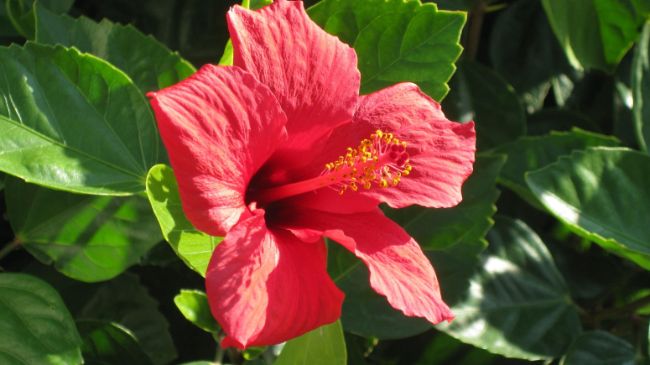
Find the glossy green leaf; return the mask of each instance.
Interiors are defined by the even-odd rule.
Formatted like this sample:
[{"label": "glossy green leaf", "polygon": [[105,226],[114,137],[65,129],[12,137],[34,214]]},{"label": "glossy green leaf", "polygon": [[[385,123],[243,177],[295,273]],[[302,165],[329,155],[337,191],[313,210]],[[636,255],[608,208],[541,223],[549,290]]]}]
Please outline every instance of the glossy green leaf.
[{"label": "glossy green leaf", "polygon": [[58,293],[49,285],[40,279],[24,274],[0,273],[0,363],[7,365],[45,364],[54,365],[77,365],[83,362],[81,355],[81,340],[71,316]]},{"label": "glossy green leaf", "polygon": [[90,53],[109,62],[127,74],[140,89],[144,92],[156,90],[175,84],[195,72],[194,67],[151,36],[147,36],[132,26],[117,24],[105,19],[98,23],[86,17],[72,18],[66,15],[58,15],[41,6],[40,2],[35,5],[36,23],[36,31],[35,40],[40,43],[53,44],[59,44],[70,47],[74,46],[81,51]]},{"label": "glossy green leaf", "polygon": [[44,263],[51,263],[59,271],[72,278],[87,282],[103,281],[117,276],[133,264],[137,263],[144,254],[161,240],[161,236],[146,200],[139,196],[120,198],[72,194],[43,188],[22,182],[14,178],[8,178],[6,189],[7,208],[10,222],[17,237],[28,251]]},{"label": "glossy green leaf", "polygon": [[562,50],[554,36],[541,5],[541,0],[516,1],[499,14],[489,39],[490,51],[490,58],[495,70],[507,80],[519,93],[526,94],[548,83],[553,76],[569,70],[569,66]]},{"label": "glossy green leaf", "polygon": [[493,152],[505,154],[508,158],[499,177],[499,182],[512,190],[528,201],[537,205],[538,203],[526,184],[525,177],[525,172],[536,170],[556,161],[561,156],[570,154],[575,150],[580,150],[596,146],[616,146],[620,143],[613,137],[593,133],[577,129],[567,132],[553,132],[543,136],[523,137],[511,143],[496,148]]},{"label": "glossy green leaf", "polygon": [[454,64],[462,50],[459,41],[462,29],[465,22],[465,13],[461,12],[439,11],[433,3],[421,4],[419,0],[382,0],[360,1],[324,0],[310,8],[308,12],[312,19],[328,32],[339,37],[343,41],[353,46],[358,56],[358,65],[361,72],[361,93],[370,93],[399,82],[409,81],[418,84],[423,91],[436,100],[442,100],[450,88],[446,84],[454,72]]},{"label": "glossy green leaf", "polygon": [[494,227],[488,234],[489,248],[483,253],[482,261],[471,280],[470,286],[462,300],[451,307],[457,318],[450,324],[439,324],[438,328],[462,341],[504,356],[533,360],[554,358],[563,354],[567,346],[582,331],[576,309],[571,301],[566,283],[557,269],[550,254],[538,236],[522,222],[499,216]]},{"label": "glossy green leaf", "polygon": [[548,211],[566,224],[575,233],[597,243],[606,249],[633,261],[646,269],[650,269],[650,229],[647,218],[650,214],[650,192],[648,188],[650,180],[650,156],[639,152],[621,148],[602,148],[589,149],[583,152],[574,152],[571,156],[562,158],[557,162],[539,170],[529,173],[526,178],[529,187],[537,199],[542,202]]},{"label": "glossy green leaf", "polygon": [[155,365],[162,365],[169,364],[177,355],[173,340],[169,331],[169,325],[165,316],[160,312],[157,300],[149,294],[148,290],[140,282],[137,276],[130,274],[125,274],[100,286],[93,295],[76,314],[77,318],[91,319],[109,322],[114,322],[128,329],[133,337],[137,340],[141,348],[145,352]]},{"label": "glossy green leaf", "polygon": [[542,0],[549,21],[569,60],[575,68],[597,68],[603,70],[612,70],[620,61],[636,40],[639,33],[638,29],[643,20],[639,2],[632,0]]},{"label": "glossy green leaf", "polygon": [[644,28],[635,50],[632,69],[632,74],[633,118],[637,139],[640,147],[645,151],[650,152],[650,20]]},{"label": "glossy green leaf", "polygon": [[132,365],[151,365],[153,364],[141,348],[137,340],[128,329],[115,323],[91,320],[79,320],[77,325],[81,334],[84,339],[82,350],[85,365],[102,365],[109,364]]},{"label": "glossy green leaf", "polygon": [[527,136],[537,136],[546,135],[554,131],[570,131],[575,128],[579,128],[585,130],[598,132],[602,129],[586,115],[572,110],[553,108],[545,108],[527,117]]},{"label": "glossy green leaf", "polygon": [[186,319],[206,332],[215,333],[219,330],[219,326],[211,313],[208,301],[207,296],[204,292],[196,290],[189,290],[183,289],[180,293],[174,297],[174,302],[176,306]]},{"label": "glossy green leaf", "polygon": [[347,355],[345,342],[342,327],[339,320],[334,323],[320,327],[299,337],[289,341],[285,345],[277,359],[273,364],[276,365],[347,365]]},{"label": "glossy green leaf", "polygon": [[[14,28],[23,36],[28,39],[33,39],[35,31],[35,24],[33,8],[32,4],[36,2],[36,0],[3,0],[0,5],[6,5],[5,8],[6,13]],[[38,3],[44,8],[46,8],[56,14],[62,14],[66,12],[72,7],[74,0],[38,0]]]},{"label": "glossy green leaf", "polygon": [[487,67],[475,62],[465,61],[459,63],[457,71],[450,83],[451,91],[443,104],[443,109],[450,119],[462,122],[473,120],[476,122],[477,140],[478,150],[482,151],[511,141],[525,134],[526,130],[525,112],[513,88],[508,84],[497,74]]},{"label": "glossy green leaf", "polygon": [[193,362],[189,362],[180,364],[181,365],[214,365],[214,363],[209,361],[191,361]]},{"label": "glossy green leaf", "polygon": [[147,171],[159,158],[159,139],[152,113],[144,96],[126,75],[106,62],[88,54],[82,54],[76,50],[28,43],[25,47],[12,46],[8,48],[0,47],[0,134],[0,170],[28,181],[49,187],[73,192],[104,195],[129,195],[144,190],[144,179]]},{"label": "glossy green leaf", "polygon": [[[493,223],[492,216],[496,210],[494,204],[499,194],[496,185],[496,179],[505,160],[502,156],[479,156],[475,165],[474,173],[463,186],[463,201],[456,207],[445,209],[429,209],[418,207],[411,207],[387,212],[388,216],[406,229],[420,244],[434,264],[442,289],[444,300],[449,303],[455,301],[465,291],[478,254],[486,247],[483,238]],[[328,270],[338,285],[346,294],[343,309],[342,320],[346,331],[365,336],[370,336],[382,339],[401,338],[411,336],[431,328],[431,324],[419,318],[407,317],[390,306],[385,298],[370,288],[367,270],[359,260],[337,244],[331,244],[328,259]]]},{"label": "glossy green leaf", "polygon": [[182,208],[176,180],[171,168],[165,165],[155,165],[150,171],[147,177],[147,196],[158,221],[164,237],[170,244],[179,257],[192,269],[204,276],[214,248],[221,242],[222,238],[210,236],[195,229],[185,216]]},{"label": "glossy green leaf", "polygon": [[567,353],[561,361],[561,365],[635,365],[635,354],[634,349],[628,342],[605,331],[592,331],[583,333],[571,346]]},{"label": "glossy green leaf", "polygon": [[20,35],[14,27],[7,13],[6,4],[7,0],[0,0],[0,39],[3,37],[17,37]]}]

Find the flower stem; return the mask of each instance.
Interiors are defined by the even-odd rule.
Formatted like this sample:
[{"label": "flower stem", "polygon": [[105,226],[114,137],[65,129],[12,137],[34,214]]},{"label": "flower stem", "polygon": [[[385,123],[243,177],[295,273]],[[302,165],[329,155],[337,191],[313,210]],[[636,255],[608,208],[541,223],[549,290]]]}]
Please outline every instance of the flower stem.
[{"label": "flower stem", "polygon": [[622,316],[627,316],[631,314],[635,311],[645,306],[650,305],[650,296],[646,296],[638,299],[620,307],[607,309],[596,313],[595,316],[597,321],[601,321],[607,319],[618,318]]},{"label": "flower stem", "polygon": [[11,242],[1,249],[0,250],[0,260],[1,260],[11,252],[19,247],[23,243],[17,238]]},{"label": "flower stem", "polygon": [[480,40],[483,21],[487,7],[484,0],[476,0],[469,14],[469,23],[467,41],[466,50],[467,58],[471,60],[476,59]]}]

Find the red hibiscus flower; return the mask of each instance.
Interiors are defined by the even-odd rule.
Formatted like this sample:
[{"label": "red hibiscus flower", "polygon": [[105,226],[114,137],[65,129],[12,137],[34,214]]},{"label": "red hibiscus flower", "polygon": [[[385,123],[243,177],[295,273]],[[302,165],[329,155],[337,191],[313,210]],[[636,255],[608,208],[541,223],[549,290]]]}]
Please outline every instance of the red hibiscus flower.
[{"label": "red hibiscus flower", "polygon": [[386,297],[391,305],[409,316],[419,316],[435,323],[454,317],[441,297],[434,270],[416,242],[400,227],[384,216],[377,205],[382,202],[396,208],[417,204],[426,207],[450,207],[461,201],[461,185],[472,172],[475,150],[474,123],[460,124],[447,121],[438,104],[412,84],[402,83],[365,96],[358,96],[360,79],[355,51],[324,31],[308,18],[301,2],[280,0],[256,13],[236,6],[227,15],[234,48],[234,67],[203,66],[195,75],[176,85],[149,95],[178,183],[184,212],[196,228],[215,236],[226,236],[213,253],[205,279],[211,311],[227,334],[221,345],[240,347],[275,344],[297,336],[340,317],[343,295],[327,275],[325,237],[331,238],[359,257],[369,267],[371,288]]}]

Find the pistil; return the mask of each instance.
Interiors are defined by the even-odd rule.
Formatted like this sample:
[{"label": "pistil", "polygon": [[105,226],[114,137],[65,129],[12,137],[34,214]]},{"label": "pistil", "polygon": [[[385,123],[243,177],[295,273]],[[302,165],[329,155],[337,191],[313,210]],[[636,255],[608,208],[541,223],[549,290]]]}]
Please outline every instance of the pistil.
[{"label": "pistil", "polygon": [[348,147],[345,154],[340,156],[334,161],[326,164],[323,173],[319,176],[310,179],[258,191],[255,195],[256,200],[263,205],[275,201],[317,190],[326,187],[336,188],[341,195],[348,190],[357,191],[361,188],[367,190],[374,187],[385,188],[398,185],[402,177],[409,175],[412,169],[406,149],[407,143],[398,139],[391,133],[386,133],[378,130],[368,138],[363,140],[356,148]]}]

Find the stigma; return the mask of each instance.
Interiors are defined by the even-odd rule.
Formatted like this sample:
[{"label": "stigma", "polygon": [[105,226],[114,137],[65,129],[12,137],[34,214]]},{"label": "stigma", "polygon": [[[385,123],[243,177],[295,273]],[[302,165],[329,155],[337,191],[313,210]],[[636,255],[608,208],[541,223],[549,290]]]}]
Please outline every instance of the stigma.
[{"label": "stigma", "polygon": [[370,137],[362,140],[356,148],[348,147],[345,154],[338,157],[338,159],[325,165],[325,175],[329,175],[334,186],[338,188],[340,195],[348,190],[357,191],[362,188],[367,190],[374,187],[385,188],[398,185],[402,177],[410,174],[412,169],[407,151],[407,143],[398,139],[391,133],[386,133],[377,129]]},{"label": "stigma", "polygon": [[348,191],[368,190],[374,188],[387,188],[397,186],[403,178],[409,175],[412,169],[407,151],[407,143],[397,138],[391,133],[377,130],[367,138],[361,140],[358,146],[346,148],[345,153],[332,162],[327,163],[322,173],[318,176],[305,180],[260,190],[253,193],[253,200],[263,205],[279,200],[328,187],[336,189],[341,195]]}]

